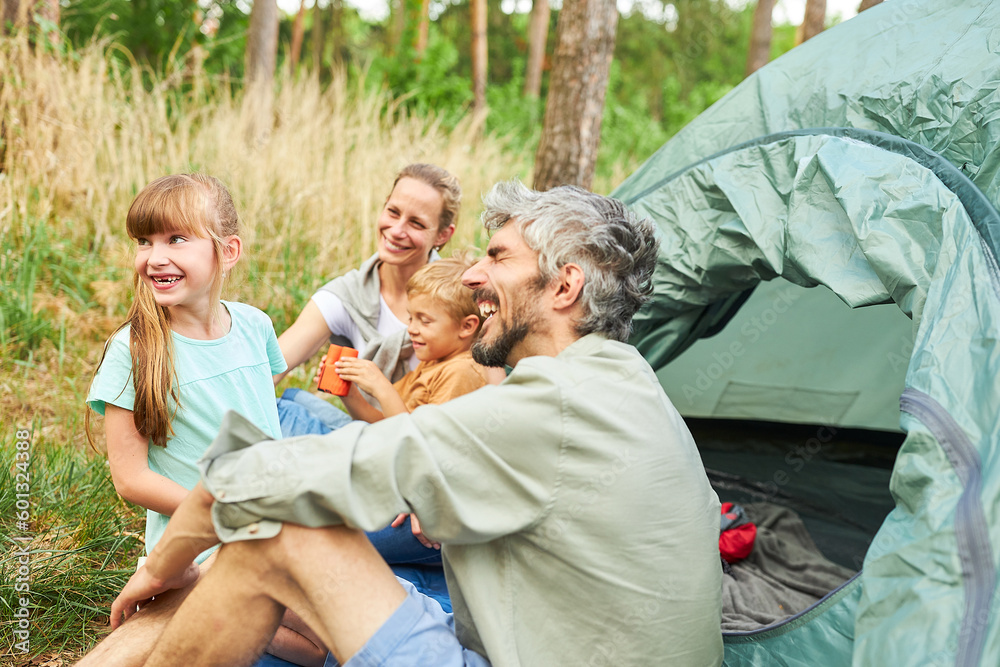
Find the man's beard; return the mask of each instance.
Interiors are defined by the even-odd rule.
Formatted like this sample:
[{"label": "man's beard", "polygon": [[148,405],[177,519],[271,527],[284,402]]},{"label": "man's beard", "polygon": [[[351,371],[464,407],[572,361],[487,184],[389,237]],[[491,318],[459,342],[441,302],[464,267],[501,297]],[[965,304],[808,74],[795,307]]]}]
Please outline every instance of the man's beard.
[{"label": "man's beard", "polygon": [[[474,360],[481,365],[489,367],[504,367],[514,347],[526,339],[529,333],[539,325],[539,315],[529,307],[530,299],[538,294],[540,279],[528,283],[527,294],[523,294],[516,305],[511,303],[508,308],[510,324],[505,326],[499,319],[501,312],[492,315],[499,320],[492,326],[502,328],[493,341],[488,342],[483,339],[484,334],[482,330],[472,346],[471,351]],[[496,293],[486,289],[479,289],[474,294],[474,298],[490,300],[494,303],[499,303]]]},{"label": "man's beard", "polygon": [[504,327],[494,341],[488,343],[482,339],[482,333],[473,344],[471,348],[472,357],[479,364],[489,367],[504,367],[507,359],[515,345],[523,341],[529,332],[532,323],[523,320],[515,314],[513,322],[510,327]]}]

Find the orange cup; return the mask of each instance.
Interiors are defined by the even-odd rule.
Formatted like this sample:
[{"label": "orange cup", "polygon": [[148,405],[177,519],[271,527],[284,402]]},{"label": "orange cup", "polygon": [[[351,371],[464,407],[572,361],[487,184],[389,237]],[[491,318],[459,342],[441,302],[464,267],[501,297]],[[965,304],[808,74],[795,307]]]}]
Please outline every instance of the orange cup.
[{"label": "orange cup", "polygon": [[336,361],[343,357],[358,357],[358,351],[352,348],[331,344],[326,355],[324,366],[318,385],[319,390],[338,396],[345,396],[350,390],[351,383],[341,379],[336,372],[334,365]]}]

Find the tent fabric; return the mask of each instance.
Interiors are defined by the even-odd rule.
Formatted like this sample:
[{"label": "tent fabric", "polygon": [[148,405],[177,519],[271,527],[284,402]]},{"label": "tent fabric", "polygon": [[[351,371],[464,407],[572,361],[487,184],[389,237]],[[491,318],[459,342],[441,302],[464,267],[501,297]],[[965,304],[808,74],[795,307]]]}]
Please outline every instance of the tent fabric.
[{"label": "tent fabric", "polygon": [[[855,576],[839,588],[833,591],[820,603],[787,621],[764,631],[736,633],[727,633],[725,640],[726,647],[724,664],[728,667],[837,667],[849,667],[852,663],[852,651],[854,639],[854,616],[861,590],[859,577]],[[893,663],[877,661],[873,665],[888,665]]]},{"label": "tent fabric", "polygon": [[828,425],[837,429],[858,428],[899,433],[899,401],[913,344],[913,323],[893,303],[852,310],[828,290],[804,288],[779,278],[758,285],[743,305],[732,314],[723,330],[698,340],[657,372],[660,383],[679,411],[686,417]]},{"label": "tent fabric", "polygon": [[[1000,352],[996,344],[1000,310],[1000,219],[995,212],[1000,193],[1000,15],[987,0],[932,1],[890,0],[818,36],[754,74],[670,141],[612,194],[657,222],[662,243],[652,303],[636,317],[634,341],[661,375],[669,372],[668,362],[731,317],[734,306],[761,282],[781,279],[804,288],[827,288],[851,309],[893,303],[912,323],[913,348],[906,368],[900,426],[906,434],[889,485],[897,504],[872,540],[859,576],[806,614],[760,633],[726,638],[726,664],[989,665],[1000,663],[1000,615],[992,614],[1000,536],[1000,458],[995,453],[1000,437]],[[751,393],[737,388],[732,400],[745,402]]]}]

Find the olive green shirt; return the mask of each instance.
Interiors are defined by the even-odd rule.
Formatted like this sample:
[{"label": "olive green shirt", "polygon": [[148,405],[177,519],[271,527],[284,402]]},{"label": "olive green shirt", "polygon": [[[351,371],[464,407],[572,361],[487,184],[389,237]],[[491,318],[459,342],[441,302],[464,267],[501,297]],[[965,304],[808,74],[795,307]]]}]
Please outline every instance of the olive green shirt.
[{"label": "olive green shirt", "polygon": [[688,429],[662,390],[651,368],[633,347],[590,334],[555,356],[524,358],[501,385],[485,387],[441,405],[431,405],[371,425],[353,424],[330,434],[272,441],[236,415],[230,415],[202,463],[204,484],[216,498],[212,517],[223,542],[276,535],[283,520],[314,527],[343,523],[366,531],[382,528],[400,512],[415,511],[427,536],[442,543],[444,566],[455,612],[456,634],[463,645],[486,656],[495,666],[610,665],[720,665],[721,572],[718,547],[720,508]]}]

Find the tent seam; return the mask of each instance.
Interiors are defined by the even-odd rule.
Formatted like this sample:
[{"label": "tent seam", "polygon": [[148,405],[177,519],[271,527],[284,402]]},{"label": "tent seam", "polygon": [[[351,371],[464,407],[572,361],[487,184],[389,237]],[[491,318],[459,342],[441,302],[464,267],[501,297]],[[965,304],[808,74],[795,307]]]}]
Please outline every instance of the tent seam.
[{"label": "tent seam", "polygon": [[998,299],[1000,299],[1000,266],[997,260],[989,250],[986,240],[980,235],[980,242],[983,248],[984,253],[991,282],[995,293]]},{"label": "tent seam", "polygon": [[827,136],[852,140],[911,159],[933,173],[943,185],[959,199],[973,224],[989,251],[995,264],[1000,250],[1000,215],[979,188],[953,164],[936,152],[920,144],[898,136],[876,131],[850,127],[825,127],[784,131],[758,137],[735,145],[694,162],[670,174],[631,197],[621,200],[629,206],[694,168],[728,154],[756,146],[771,144],[789,138],[804,136]]},{"label": "tent seam", "polygon": [[723,632],[723,640],[732,643],[746,643],[763,641],[770,638],[780,636],[798,628],[815,617],[826,613],[827,608],[835,604],[845,597],[855,586],[860,584],[860,580],[863,570],[859,570],[842,584],[808,607],[797,613],[772,624],[751,631],[735,631]]}]

